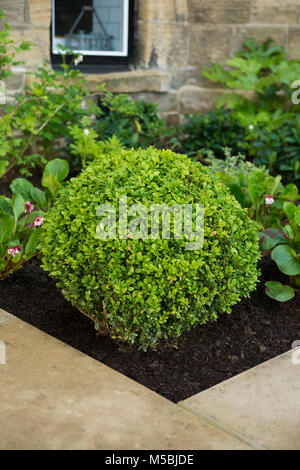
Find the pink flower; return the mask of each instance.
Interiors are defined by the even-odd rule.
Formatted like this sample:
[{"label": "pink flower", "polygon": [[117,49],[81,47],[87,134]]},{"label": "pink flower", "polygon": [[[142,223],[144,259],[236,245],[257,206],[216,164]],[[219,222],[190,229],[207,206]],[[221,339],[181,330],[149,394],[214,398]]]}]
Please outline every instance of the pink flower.
[{"label": "pink flower", "polygon": [[272,195],[268,195],[268,193],[265,197],[265,203],[266,205],[270,205],[274,203],[274,197]]},{"label": "pink flower", "polygon": [[21,246],[16,246],[14,247],[10,247],[7,251],[8,254],[12,255],[12,257],[18,256],[17,255],[21,250]]},{"label": "pink flower", "polygon": [[41,226],[43,222],[45,219],[43,217],[39,216],[35,218],[34,221],[34,226],[37,227]]},{"label": "pink flower", "polygon": [[34,208],[34,206],[30,201],[26,201],[25,204],[25,213],[31,213]]}]

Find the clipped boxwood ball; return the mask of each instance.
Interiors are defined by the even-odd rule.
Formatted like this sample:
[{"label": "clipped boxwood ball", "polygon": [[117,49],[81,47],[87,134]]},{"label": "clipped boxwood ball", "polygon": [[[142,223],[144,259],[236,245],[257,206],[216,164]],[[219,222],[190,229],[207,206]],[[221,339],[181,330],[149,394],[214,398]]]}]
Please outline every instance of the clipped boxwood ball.
[{"label": "clipped boxwood ball", "polygon": [[[96,330],[109,333],[112,338],[117,338],[136,345],[143,350],[155,346],[160,339],[175,338],[192,327],[218,318],[223,312],[230,313],[231,307],[255,288],[258,277],[257,263],[259,252],[256,230],[245,211],[229,193],[223,184],[215,180],[209,169],[183,155],[176,154],[168,150],[160,151],[154,148],[123,151],[101,157],[70,181],[60,193],[44,224],[45,230],[42,242],[43,266],[56,280],[59,288],[70,302],[94,321]],[[148,210],[154,204],[204,204],[204,241],[202,249],[195,250],[187,249],[188,234],[179,239],[174,238],[175,220],[171,216],[170,239],[134,239],[127,230],[124,237],[124,217],[122,221],[122,231],[124,238],[119,237],[119,197],[127,196],[127,208],[136,203],[143,204]],[[100,239],[96,227],[106,230],[104,220],[109,214],[99,213],[98,207],[103,204],[111,204],[116,211],[116,239]],[[132,217],[128,216],[128,226],[139,214]],[[112,229],[107,236],[113,236]]]}]

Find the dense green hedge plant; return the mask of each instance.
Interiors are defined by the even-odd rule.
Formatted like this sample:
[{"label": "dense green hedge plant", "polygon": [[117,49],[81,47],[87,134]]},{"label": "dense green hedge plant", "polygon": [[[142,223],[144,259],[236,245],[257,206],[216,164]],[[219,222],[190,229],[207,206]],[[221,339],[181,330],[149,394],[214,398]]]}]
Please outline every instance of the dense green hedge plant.
[{"label": "dense green hedge plant", "polygon": [[176,137],[177,132],[175,128],[169,125],[160,117],[156,104],[152,102],[148,103],[143,100],[133,100],[126,94],[114,94],[108,91],[105,91],[99,95],[99,110],[96,128],[100,141],[104,141],[114,136],[118,138],[125,147],[130,148],[138,148],[139,147],[146,148],[151,145],[162,148],[167,147],[172,148],[178,145],[178,141]]},{"label": "dense green hedge plant", "polygon": [[42,179],[42,186],[46,189],[42,190],[34,186],[27,180],[23,178],[17,178],[12,181],[10,187],[13,194],[12,198],[0,196],[0,280],[3,280],[11,274],[22,267],[23,264],[37,254],[39,242],[46,211],[49,209],[54,199],[62,187],[62,182],[66,177],[68,173],[68,164],[65,160],[55,159],[48,163],[44,171]]},{"label": "dense green hedge plant", "polygon": [[182,153],[186,153],[191,156],[201,157],[204,150],[211,150],[217,158],[224,158],[224,148],[230,147],[234,154],[246,150],[246,133],[243,127],[234,117],[232,112],[224,108],[220,108],[213,111],[201,114],[185,115],[186,122],[182,127],[180,140]]},{"label": "dense green hedge plant", "polygon": [[272,174],[281,174],[286,182],[297,182],[300,178],[300,120],[298,116],[294,116],[295,118],[287,120],[282,124],[274,129],[270,130],[263,125],[259,125],[250,129],[247,134],[247,143],[246,147],[248,152],[249,158],[251,158],[256,165],[265,165]]},{"label": "dense green hedge plant", "polygon": [[[222,183],[214,180],[210,170],[184,155],[175,154],[169,150],[161,151],[151,147],[146,150],[124,150],[100,156],[78,176],[72,179],[60,193],[45,222],[42,244],[43,266],[57,281],[58,286],[68,300],[82,312],[93,320],[96,330],[108,333],[111,337],[123,340],[145,350],[149,347],[155,348],[159,340],[177,337],[194,326],[215,320],[224,312],[230,313],[232,306],[255,288],[258,276],[257,263],[259,252],[256,230],[246,213]],[[123,238],[119,238],[119,196],[127,196],[128,209],[134,203],[142,203],[148,210],[154,204],[203,204],[205,209],[204,222],[204,242],[202,250],[186,250],[186,236],[181,239],[174,239],[174,221],[171,217],[170,239],[148,239],[132,238],[125,229]],[[97,216],[98,205],[111,203],[116,210],[116,238],[98,239],[97,227],[103,218]],[[128,225],[133,223],[132,215],[128,214]]]}]

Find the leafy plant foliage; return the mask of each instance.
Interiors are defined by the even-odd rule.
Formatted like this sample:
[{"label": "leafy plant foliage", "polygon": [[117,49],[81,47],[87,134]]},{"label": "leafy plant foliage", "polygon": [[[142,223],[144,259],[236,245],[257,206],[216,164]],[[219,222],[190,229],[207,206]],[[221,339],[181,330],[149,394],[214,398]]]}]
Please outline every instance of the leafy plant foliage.
[{"label": "leafy plant foliage", "polygon": [[[258,238],[255,229],[246,212],[220,182],[214,180],[209,169],[183,155],[151,148],[145,150],[123,150],[97,157],[78,177],[72,179],[60,193],[46,221],[41,247],[44,269],[57,279],[57,284],[68,300],[94,321],[97,330],[133,344],[144,350],[150,347],[154,348],[161,339],[175,338],[193,326],[217,319],[220,314],[230,312],[233,305],[255,288],[258,272],[256,265],[259,254]],[[204,233],[204,244],[202,250],[186,250],[186,237],[174,240],[174,224],[170,225],[171,239],[144,239],[120,238],[101,240],[95,235],[98,223],[97,210],[100,204],[111,203],[118,211],[119,197],[126,195],[128,199],[128,207],[135,203],[141,203],[149,209],[152,204],[203,204],[205,208]],[[120,227],[117,219],[117,234]]]}]

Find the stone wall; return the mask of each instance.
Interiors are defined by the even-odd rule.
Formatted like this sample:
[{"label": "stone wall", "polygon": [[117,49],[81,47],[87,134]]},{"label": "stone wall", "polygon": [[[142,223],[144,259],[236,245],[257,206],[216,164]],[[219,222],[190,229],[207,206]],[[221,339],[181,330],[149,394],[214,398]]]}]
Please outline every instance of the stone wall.
[{"label": "stone wall", "polygon": [[[127,92],[134,98],[141,98],[158,103],[164,117],[175,124],[188,112],[201,112],[212,108],[216,98],[222,91],[207,81],[201,74],[202,67],[217,61],[223,63],[238,49],[247,37],[254,37],[261,42],[270,36],[278,43],[285,45],[291,58],[300,58],[300,0],[216,0],[209,2],[205,0],[135,0],[135,55],[131,70],[127,72],[97,75],[87,74],[91,89],[102,81],[106,81],[108,88],[116,92]],[[13,35],[16,40],[24,39],[32,41],[38,46],[32,51],[24,54],[27,69],[31,69],[49,60],[50,38],[51,0],[0,0],[0,6],[7,14],[7,21],[13,28]],[[11,85],[12,92],[23,84],[24,76],[20,73],[19,81],[16,77]]]}]

